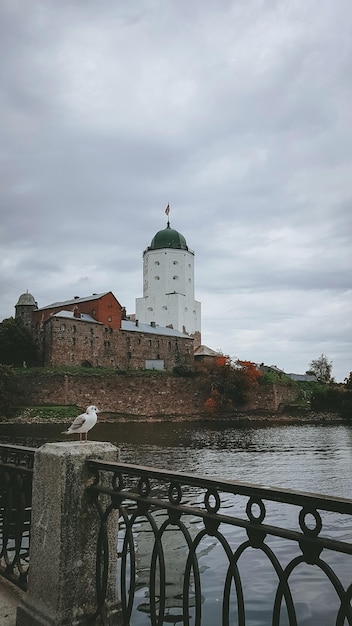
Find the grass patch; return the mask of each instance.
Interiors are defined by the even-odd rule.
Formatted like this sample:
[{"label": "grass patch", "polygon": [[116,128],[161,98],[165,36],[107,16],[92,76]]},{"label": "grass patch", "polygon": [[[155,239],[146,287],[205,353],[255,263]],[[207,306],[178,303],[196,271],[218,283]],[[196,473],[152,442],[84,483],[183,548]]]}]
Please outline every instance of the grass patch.
[{"label": "grass patch", "polygon": [[32,420],[40,419],[41,420],[49,420],[57,419],[61,421],[72,421],[81,411],[74,405],[35,405],[31,406],[16,407],[16,416],[20,416]]},{"label": "grass patch", "polygon": [[15,368],[14,371],[17,376],[38,377],[44,376],[51,377],[67,375],[81,377],[116,377],[122,376],[131,377],[143,377],[147,376],[152,377],[170,376],[172,374],[168,371],[162,370],[121,370],[101,367],[91,368],[75,366],[64,366],[60,367],[43,367],[21,368]]}]

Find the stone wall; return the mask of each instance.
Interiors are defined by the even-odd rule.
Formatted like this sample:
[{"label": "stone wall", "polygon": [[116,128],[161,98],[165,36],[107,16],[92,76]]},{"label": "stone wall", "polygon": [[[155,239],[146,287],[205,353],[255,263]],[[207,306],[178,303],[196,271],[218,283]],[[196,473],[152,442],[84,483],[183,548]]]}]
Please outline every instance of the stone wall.
[{"label": "stone wall", "polygon": [[74,318],[52,317],[45,325],[45,366],[50,367],[68,365],[80,365],[84,362],[89,362],[93,367],[100,366],[106,368],[129,370],[144,370],[146,366],[146,360],[163,360],[165,370],[170,370],[177,364],[185,364],[191,366],[193,361],[193,342],[192,338],[153,333],[147,334],[135,331],[117,330],[100,323],[90,323]]},{"label": "stone wall", "polygon": [[[113,374],[104,376],[90,375],[84,376],[62,375],[52,375],[32,376],[28,374],[19,378],[19,384],[25,404],[44,404],[75,405],[82,409],[93,403],[98,405],[99,409],[104,412],[145,417],[167,416],[198,417],[205,414],[205,403],[209,396],[209,390],[200,377],[190,378],[182,378],[165,375],[148,376],[143,374],[130,376]],[[297,387],[267,385],[254,388],[245,406],[234,407],[228,412],[245,411],[278,411],[282,405],[297,399],[299,392]]]}]

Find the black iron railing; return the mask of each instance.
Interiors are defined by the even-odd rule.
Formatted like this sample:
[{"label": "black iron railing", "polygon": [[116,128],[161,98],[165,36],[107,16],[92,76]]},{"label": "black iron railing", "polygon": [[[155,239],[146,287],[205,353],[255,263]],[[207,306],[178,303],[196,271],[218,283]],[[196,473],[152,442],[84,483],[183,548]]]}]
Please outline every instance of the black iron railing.
[{"label": "black iron railing", "polygon": [[[104,616],[104,604],[110,559],[119,558],[118,578],[124,626],[131,624],[189,624],[214,626],[236,624],[241,626],[253,624],[268,625],[288,624],[294,626],[300,623],[321,626],[325,624],[352,625],[352,501],[348,500],[184,474],[131,465],[95,461],[87,461],[95,483],[87,489],[95,502],[100,518],[100,531],[97,540],[97,559],[96,576],[98,613]],[[107,532],[109,517],[118,508],[120,527],[116,554],[109,554]]]},{"label": "black iron railing", "polygon": [[34,456],[35,449],[21,446],[0,445],[0,575],[4,576],[26,591],[29,557],[30,528],[31,520],[32,487]]}]

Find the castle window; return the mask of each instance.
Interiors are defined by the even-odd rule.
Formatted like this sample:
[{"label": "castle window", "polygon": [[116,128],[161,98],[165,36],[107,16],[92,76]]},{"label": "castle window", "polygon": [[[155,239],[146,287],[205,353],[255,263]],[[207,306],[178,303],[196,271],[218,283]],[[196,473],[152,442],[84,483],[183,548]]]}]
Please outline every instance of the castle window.
[{"label": "castle window", "polygon": [[179,277],[176,275],[174,275],[173,278],[173,280],[178,280]]},{"label": "castle window", "polygon": [[110,316],[108,316],[108,322],[111,322],[112,321],[112,317]]},{"label": "castle window", "polygon": [[141,341],[141,340],[139,337],[137,340],[137,344],[140,345]]},{"label": "castle window", "polygon": [[75,345],[76,343],[76,339],[74,336],[72,339],[72,345]]},{"label": "castle window", "polygon": [[91,335],[93,335],[94,331],[94,330],[92,327],[90,330]]},{"label": "castle window", "polygon": [[155,265],[160,265],[160,262],[159,261],[155,261]]},{"label": "castle window", "polygon": [[153,346],[152,345],[152,341],[150,338],[149,343],[149,347]]},{"label": "castle window", "polygon": [[90,340],[90,346],[92,349],[94,345],[94,341],[92,340]]},{"label": "castle window", "polygon": [[104,346],[106,347],[110,347],[110,342],[108,341],[104,341]]},{"label": "castle window", "polygon": [[72,328],[72,332],[75,333],[76,331],[76,326],[73,326]]},{"label": "castle window", "polygon": [[163,310],[167,310],[167,306],[163,306],[162,308]]},{"label": "castle window", "polygon": [[170,352],[171,349],[171,341],[168,342],[168,348]]},{"label": "castle window", "polygon": [[66,328],[65,324],[61,324],[60,329],[61,331],[65,331],[66,329]]},{"label": "castle window", "polygon": [[158,276],[153,277],[156,279],[154,280],[160,280],[160,277]]},{"label": "castle window", "polygon": [[178,263],[178,261],[173,261],[173,265],[177,265]]},{"label": "castle window", "polygon": [[148,307],[148,311],[153,311],[153,307]]}]

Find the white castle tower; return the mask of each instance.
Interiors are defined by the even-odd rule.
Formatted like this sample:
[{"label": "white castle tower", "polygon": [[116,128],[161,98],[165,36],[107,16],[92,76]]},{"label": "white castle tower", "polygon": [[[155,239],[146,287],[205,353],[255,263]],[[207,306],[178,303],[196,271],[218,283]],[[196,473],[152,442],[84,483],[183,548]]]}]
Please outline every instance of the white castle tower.
[{"label": "white castle tower", "polygon": [[[194,337],[194,348],[201,344],[201,304],[195,300],[194,271],[194,252],[189,249],[183,235],[170,227],[170,223],[168,219],[166,228],[157,232],[153,238],[150,246],[143,252],[143,298],[136,298],[136,320],[142,323],[153,324],[164,327],[169,327]],[[169,206],[165,212],[169,217]]]}]

